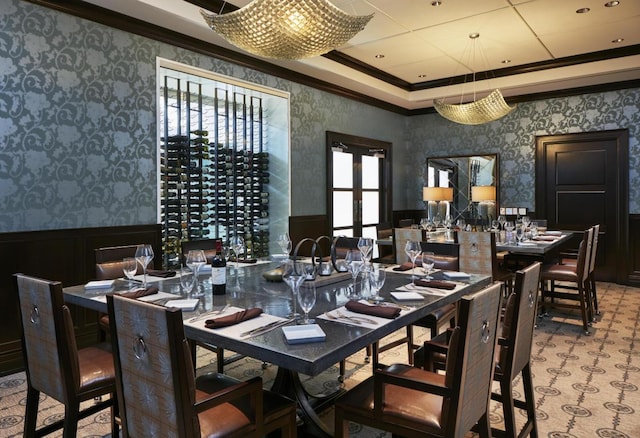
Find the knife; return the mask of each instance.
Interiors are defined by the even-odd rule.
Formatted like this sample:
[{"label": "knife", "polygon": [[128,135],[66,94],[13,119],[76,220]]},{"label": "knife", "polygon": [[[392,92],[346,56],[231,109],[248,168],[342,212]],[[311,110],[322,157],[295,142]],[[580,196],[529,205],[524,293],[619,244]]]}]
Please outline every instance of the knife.
[{"label": "knife", "polygon": [[277,320],[260,327],[255,328],[247,331],[240,334],[240,337],[256,336],[257,335],[263,334],[271,330],[276,328],[287,324],[295,320],[293,318],[291,319],[281,320]]}]

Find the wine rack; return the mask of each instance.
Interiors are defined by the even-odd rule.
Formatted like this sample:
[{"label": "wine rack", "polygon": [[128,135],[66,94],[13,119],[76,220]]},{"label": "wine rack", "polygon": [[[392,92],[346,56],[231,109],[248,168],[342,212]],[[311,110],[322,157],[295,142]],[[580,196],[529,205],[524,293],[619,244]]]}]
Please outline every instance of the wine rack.
[{"label": "wine rack", "polygon": [[211,95],[205,95],[201,84],[166,76],[162,95],[164,99],[163,130],[160,152],[161,178],[160,217],[163,233],[163,265],[168,268],[178,267],[181,259],[180,244],[183,240],[219,238],[226,242],[232,236],[238,235],[244,238],[248,257],[259,257],[269,255],[269,157],[263,138],[261,99],[217,87]]}]

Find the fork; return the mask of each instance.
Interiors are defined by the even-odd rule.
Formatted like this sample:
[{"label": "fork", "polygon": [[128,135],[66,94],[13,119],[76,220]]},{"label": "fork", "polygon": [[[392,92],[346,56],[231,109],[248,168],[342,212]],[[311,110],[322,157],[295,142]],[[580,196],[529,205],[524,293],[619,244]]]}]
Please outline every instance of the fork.
[{"label": "fork", "polygon": [[187,322],[191,323],[196,322],[209,317],[211,316],[218,315],[224,313],[227,309],[231,305],[227,304],[218,310],[209,311],[192,318],[187,321]]},{"label": "fork", "polygon": [[325,313],[328,318],[332,320],[345,320],[350,321],[356,324],[361,324],[366,323],[374,325],[378,325],[377,321],[368,318],[362,317],[357,316],[357,317],[345,315],[340,312],[336,310],[334,315],[329,312]]}]

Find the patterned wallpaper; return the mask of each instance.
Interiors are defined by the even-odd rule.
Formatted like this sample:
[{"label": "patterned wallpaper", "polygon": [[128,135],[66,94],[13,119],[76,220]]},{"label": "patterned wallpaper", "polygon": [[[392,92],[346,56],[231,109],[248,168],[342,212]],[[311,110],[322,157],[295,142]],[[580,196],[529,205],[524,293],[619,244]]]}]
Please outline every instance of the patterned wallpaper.
[{"label": "patterned wallpaper", "polygon": [[278,89],[291,92],[291,207],[293,215],[325,214],[325,132],[329,130],[391,142],[394,149],[394,209],[424,208],[420,199],[425,157],[438,154],[477,152],[500,152],[503,202],[533,202],[533,140],[535,135],[628,127],[630,131],[631,163],[631,213],[640,213],[638,162],[638,112],[640,89],[521,104],[515,112],[499,122],[475,128],[453,125],[436,115],[406,117],[346,99],[305,86],[17,0],[2,0],[0,11],[0,232],[156,223],[156,60],[158,56]]}]

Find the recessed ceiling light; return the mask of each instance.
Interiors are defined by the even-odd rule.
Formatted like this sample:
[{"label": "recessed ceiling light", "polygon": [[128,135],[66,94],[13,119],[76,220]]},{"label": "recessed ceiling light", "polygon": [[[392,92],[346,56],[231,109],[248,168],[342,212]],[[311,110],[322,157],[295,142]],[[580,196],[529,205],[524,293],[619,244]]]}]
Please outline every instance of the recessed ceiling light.
[{"label": "recessed ceiling light", "polygon": [[625,40],[622,38],[618,38],[611,41],[611,42],[615,44],[623,42]]},{"label": "recessed ceiling light", "polygon": [[606,7],[614,7],[619,5],[621,3],[618,1],[610,1],[606,3],[603,5]]},{"label": "recessed ceiling light", "polygon": [[431,5],[435,7],[435,6],[439,6],[443,3],[440,1],[433,1],[432,0]]},{"label": "recessed ceiling light", "polygon": [[425,78],[428,76],[425,74],[420,74],[419,73],[418,78]]},{"label": "recessed ceiling light", "polygon": [[385,55],[383,54],[379,54],[375,55],[376,60],[377,59],[381,59],[385,57]]},{"label": "recessed ceiling light", "polygon": [[479,38],[480,34],[476,32],[469,34],[469,38],[472,39],[474,39]]},{"label": "recessed ceiling light", "polygon": [[590,11],[590,8],[586,7],[585,8],[581,8],[576,10],[576,13],[583,14],[581,13],[586,13]]},{"label": "recessed ceiling light", "polygon": [[510,59],[505,59],[501,61],[501,63],[506,64],[508,64],[512,62]]}]

